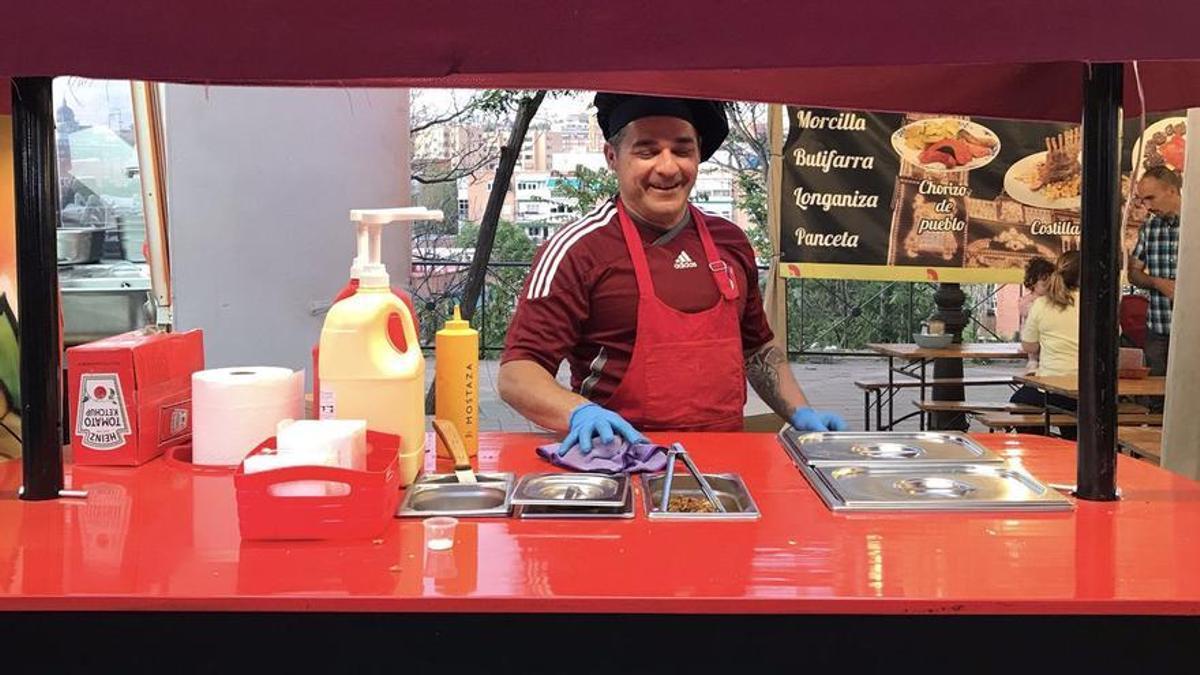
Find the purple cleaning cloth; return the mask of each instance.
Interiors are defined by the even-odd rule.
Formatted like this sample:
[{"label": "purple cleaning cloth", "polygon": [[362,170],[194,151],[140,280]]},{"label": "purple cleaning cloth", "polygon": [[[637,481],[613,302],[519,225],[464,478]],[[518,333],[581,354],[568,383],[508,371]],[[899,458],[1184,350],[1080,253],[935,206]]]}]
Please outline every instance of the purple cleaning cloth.
[{"label": "purple cleaning cloth", "polygon": [[583,454],[578,445],[572,448],[564,455],[560,457],[557,452],[560,447],[558,443],[544,445],[537,448],[538,455],[556,466],[575,471],[615,474],[622,473],[654,472],[664,470],[667,463],[667,446],[650,443],[637,443],[631,444],[619,437],[608,443],[602,443],[594,438],[591,453]]}]

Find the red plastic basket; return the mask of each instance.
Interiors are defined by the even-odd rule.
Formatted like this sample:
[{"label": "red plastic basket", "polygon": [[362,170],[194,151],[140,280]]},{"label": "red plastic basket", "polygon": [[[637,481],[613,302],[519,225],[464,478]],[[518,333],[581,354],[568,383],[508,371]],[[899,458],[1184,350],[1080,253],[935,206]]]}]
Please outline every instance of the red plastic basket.
[{"label": "red plastic basket", "polygon": [[[367,431],[366,470],[355,470],[333,467],[292,467],[245,475],[243,463],[234,472],[240,532],[243,539],[276,540],[373,538],[381,534],[394,515],[400,496],[399,485],[398,454],[401,441],[399,436]],[[283,496],[272,494],[271,486],[296,481],[326,481],[349,486],[347,494],[335,496]],[[274,437],[263,442],[249,454],[254,455],[277,445]]]}]

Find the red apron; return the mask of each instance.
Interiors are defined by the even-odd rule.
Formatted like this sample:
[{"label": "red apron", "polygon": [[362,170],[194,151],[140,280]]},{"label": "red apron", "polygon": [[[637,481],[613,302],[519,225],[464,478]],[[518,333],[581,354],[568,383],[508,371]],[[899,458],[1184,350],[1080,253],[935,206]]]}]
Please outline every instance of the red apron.
[{"label": "red apron", "polygon": [[680,311],[661,301],[656,294],[641,238],[622,203],[618,200],[618,217],[635,272],[638,288],[637,332],[628,370],[605,406],[619,414],[640,430],[742,431],[746,386],[738,305],[739,291],[733,271],[720,258],[701,213],[690,205],[692,220],[697,228],[705,253],[707,264],[721,295],[713,307],[694,313]]}]

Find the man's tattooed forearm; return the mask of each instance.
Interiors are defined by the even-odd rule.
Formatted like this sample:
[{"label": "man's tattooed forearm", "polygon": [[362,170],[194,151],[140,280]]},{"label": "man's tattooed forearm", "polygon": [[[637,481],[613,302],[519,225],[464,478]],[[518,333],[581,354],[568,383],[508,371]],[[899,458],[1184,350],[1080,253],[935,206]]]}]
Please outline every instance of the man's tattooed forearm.
[{"label": "man's tattooed forearm", "polygon": [[787,357],[780,349],[773,345],[768,345],[746,357],[745,362],[746,377],[755,391],[772,410],[786,418],[792,413],[789,406],[780,393],[778,368],[783,364],[787,364]]}]

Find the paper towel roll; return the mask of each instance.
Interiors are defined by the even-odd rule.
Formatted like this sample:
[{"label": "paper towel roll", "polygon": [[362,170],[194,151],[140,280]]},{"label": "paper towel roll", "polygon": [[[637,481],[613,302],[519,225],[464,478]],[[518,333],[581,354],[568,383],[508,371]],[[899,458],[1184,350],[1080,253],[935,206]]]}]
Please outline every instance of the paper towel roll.
[{"label": "paper towel roll", "polygon": [[193,433],[193,463],[205,465],[237,465],[261,442],[273,436],[278,422],[285,419],[299,419],[303,417],[303,396],[304,372],[275,367],[244,367],[207,370],[194,373],[192,379]]}]

